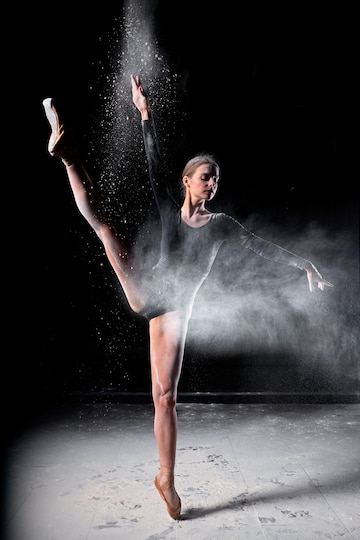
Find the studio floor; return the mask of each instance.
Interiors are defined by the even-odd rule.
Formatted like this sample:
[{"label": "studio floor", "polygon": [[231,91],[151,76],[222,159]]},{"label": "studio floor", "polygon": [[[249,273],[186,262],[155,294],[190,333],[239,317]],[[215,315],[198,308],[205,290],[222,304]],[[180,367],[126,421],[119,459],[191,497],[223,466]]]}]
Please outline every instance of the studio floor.
[{"label": "studio floor", "polygon": [[178,404],[179,428],[177,463],[175,474],[177,489],[182,500],[182,517],[176,522],[169,517],[152,481],[158,469],[157,450],[153,433],[153,407],[146,403],[129,404],[83,403],[61,405],[14,436],[8,446],[4,499],[4,540],[211,540],[250,539],[283,540],[360,539],[360,405],[352,403],[339,404],[183,403]]}]

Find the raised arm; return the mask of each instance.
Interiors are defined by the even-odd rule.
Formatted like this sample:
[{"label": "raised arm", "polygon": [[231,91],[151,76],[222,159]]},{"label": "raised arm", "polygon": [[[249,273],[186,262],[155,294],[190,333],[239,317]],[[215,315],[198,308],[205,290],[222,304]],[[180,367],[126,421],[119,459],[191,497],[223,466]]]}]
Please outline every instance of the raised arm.
[{"label": "raised arm", "polygon": [[167,184],[160,150],[156,134],[154,122],[148,97],[139,76],[131,75],[132,95],[133,103],[139,111],[141,115],[143,136],[144,143],[148,166],[148,170],[151,183],[157,206],[161,216],[163,210],[169,203],[170,197]]},{"label": "raised arm", "polygon": [[139,76],[131,75],[132,95],[133,102],[134,104],[141,114],[141,120],[149,120],[151,112],[150,109],[149,101]]}]

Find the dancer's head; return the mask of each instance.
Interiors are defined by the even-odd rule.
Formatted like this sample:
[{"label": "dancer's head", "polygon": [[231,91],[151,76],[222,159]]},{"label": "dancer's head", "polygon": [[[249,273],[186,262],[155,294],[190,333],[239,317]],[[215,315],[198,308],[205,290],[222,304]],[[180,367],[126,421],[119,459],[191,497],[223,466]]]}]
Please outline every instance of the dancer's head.
[{"label": "dancer's head", "polygon": [[220,178],[220,168],[213,155],[206,153],[202,153],[195,156],[188,161],[185,166],[182,173],[182,182],[184,197],[187,189],[205,200],[210,200],[214,197],[217,190],[219,178]]}]

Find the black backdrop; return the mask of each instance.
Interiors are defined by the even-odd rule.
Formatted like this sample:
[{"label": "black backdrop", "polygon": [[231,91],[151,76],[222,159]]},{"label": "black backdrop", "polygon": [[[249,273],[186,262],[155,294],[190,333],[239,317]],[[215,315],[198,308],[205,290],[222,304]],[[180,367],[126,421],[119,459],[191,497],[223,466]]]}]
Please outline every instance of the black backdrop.
[{"label": "black backdrop", "polygon": [[[185,71],[187,120],[183,145],[174,156],[174,168],[180,170],[189,154],[205,149],[215,153],[221,165],[223,178],[215,208],[230,212],[249,225],[257,224],[259,233],[282,241],[286,230],[290,245],[315,262],[335,287],[315,299],[309,324],[311,333],[288,339],[283,321],[290,318],[295,329],[309,317],[298,308],[278,318],[275,311],[261,322],[269,326],[259,347],[239,337],[230,348],[229,341],[242,325],[242,314],[221,304],[221,279],[215,278],[201,294],[217,306],[217,320],[209,319],[201,307],[195,309],[180,387],[181,392],[353,393],[358,391],[358,234],[357,107],[358,101],[355,14],[343,8],[341,12],[299,7],[276,9],[234,7],[232,3],[182,2],[149,2],[157,38],[176,69]],[[3,284],[4,312],[4,379],[15,399],[36,402],[72,395],[110,396],[117,392],[149,392],[147,327],[143,320],[130,313],[97,241],[74,207],[62,166],[46,152],[49,129],[40,102],[50,94],[59,97],[84,141],[89,131],[89,116],[97,99],[97,88],[107,71],[102,66],[112,46],[114,30],[122,16],[122,3],[88,4],[83,9],[66,4],[27,6],[7,16],[10,29],[7,86],[11,94],[2,107],[9,122],[3,178],[7,194],[3,204],[4,272]],[[322,237],[316,245],[309,241],[296,243],[313,224]],[[329,346],[313,353],[309,341],[318,339]],[[307,294],[306,277],[295,285],[301,298]],[[204,323],[209,325],[205,334],[198,335],[197,329]],[[225,319],[237,318],[229,330]],[[273,334],[277,334],[277,346],[273,347]],[[278,346],[282,334],[286,347]],[[314,327],[321,320],[319,333]]]}]

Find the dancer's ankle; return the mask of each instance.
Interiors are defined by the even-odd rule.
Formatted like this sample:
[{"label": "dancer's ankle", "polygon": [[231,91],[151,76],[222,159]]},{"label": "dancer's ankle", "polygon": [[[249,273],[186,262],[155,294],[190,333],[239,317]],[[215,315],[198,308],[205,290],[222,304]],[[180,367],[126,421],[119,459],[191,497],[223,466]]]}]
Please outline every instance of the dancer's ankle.
[{"label": "dancer's ankle", "polygon": [[79,154],[77,152],[73,154],[73,155],[65,153],[65,155],[59,155],[60,158],[63,164],[67,167],[69,167],[81,161],[80,158]]},{"label": "dancer's ankle", "polygon": [[160,466],[159,471],[162,473],[170,475],[170,474],[174,474],[174,467],[168,468],[170,467],[166,467]]},{"label": "dancer's ankle", "polygon": [[157,476],[158,480],[165,490],[166,489],[172,489],[174,486],[174,468],[172,468],[164,467],[160,466],[158,475]]}]

